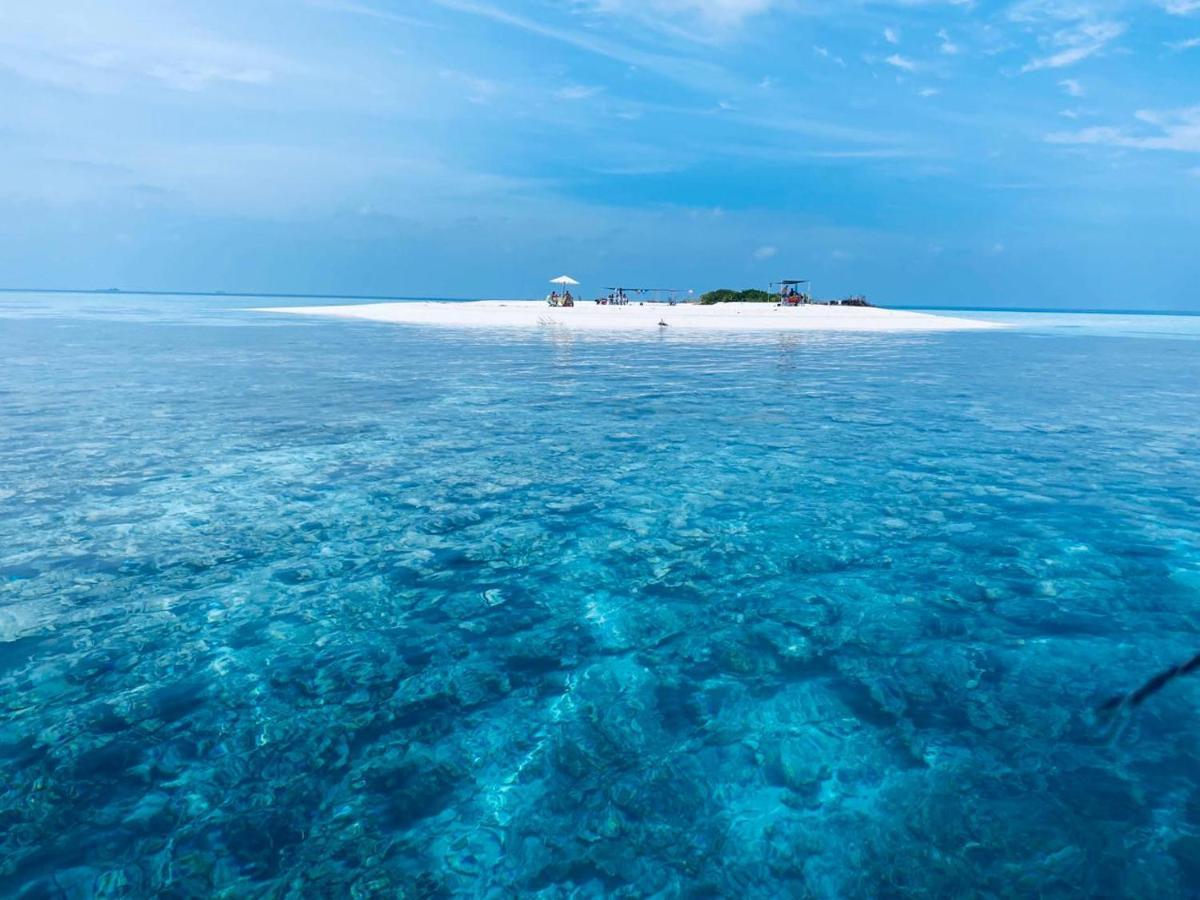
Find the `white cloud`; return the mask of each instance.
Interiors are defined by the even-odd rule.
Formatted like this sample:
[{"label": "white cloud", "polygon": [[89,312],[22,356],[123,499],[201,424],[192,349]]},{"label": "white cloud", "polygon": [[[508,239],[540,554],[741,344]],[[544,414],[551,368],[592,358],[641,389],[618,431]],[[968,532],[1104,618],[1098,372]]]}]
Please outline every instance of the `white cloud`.
[{"label": "white cloud", "polygon": [[1080,82],[1074,79],[1064,79],[1059,82],[1059,85],[1068,96],[1075,97],[1083,97],[1085,92]]},{"label": "white cloud", "polygon": [[773,245],[766,245],[758,247],[752,254],[755,260],[764,261],[770,259],[776,256],[778,252],[778,248]]},{"label": "white cloud", "polygon": [[898,54],[892,54],[884,60],[887,64],[906,72],[914,72],[918,68],[916,63],[909,59]]},{"label": "white cloud", "polygon": [[1125,5],[1117,0],[1020,0],[1008,10],[1008,19],[1038,33],[1039,42],[1045,50],[1044,54],[1031,60],[1022,67],[1023,72],[1066,67],[1082,61],[1102,51],[1127,30],[1127,24],[1109,17],[1110,11]]},{"label": "white cloud", "polygon": [[1176,15],[1188,15],[1194,12],[1200,11],[1200,0],[1159,0],[1159,5],[1163,7],[1169,14]]},{"label": "white cloud", "polygon": [[948,33],[945,29],[941,29],[936,33],[941,42],[940,47],[940,52],[946,55],[956,55],[961,52],[961,48],[953,41]]},{"label": "white cloud", "polygon": [[559,99],[571,101],[576,101],[588,99],[597,95],[603,91],[603,88],[596,86],[574,85],[568,85],[555,92],[555,96]]},{"label": "white cloud", "polygon": [[1104,50],[1108,44],[1123,34],[1127,28],[1124,23],[1112,21],[1087,21],[1056,31],[1051,37],[1049,43],[1059,48],[1048,55],[1031,60],[1021,68],[1023,72],[1028,72],[1051,68],[1063,68],[1082,61]]},{"label": "white cloud", "polygon": [[814,52],[818,55],[835,63],[840,66],[845,67],[845,63],[844,59],[831,53],[827,48],[820,46],[814,46]]},{"label": "white cloud", "polygon": [[1146,150],[1159,150],[1194,153],[1200,153],[1200,105],[1166,110],[1144,110],[1136,112],[1135,117],[1142,124],[1141,128],[1102,126],[1092,127],[1073,132],[1058,132],[1047,135],[1046,139],[1049,143],[1071,145],[1095,145]]},{"label": "white cloud", "polygon": [[937,95],[941,92],[935,88],[925,88],[920,91],[919,95],[924,98],[929,98]]},{"label": "white cloud", "polygon": [[1194,37],[1192,38],[1165,43],[1168,48],[1177,52],[1196,48],[1200,46],[1200,37]]},{"label": "white cloud", "polygon": [[891,27],[886,27],[883,32],[883,36],[887,43],[894,45],[898,45],[900,42],[900,37],[898,31]]}]

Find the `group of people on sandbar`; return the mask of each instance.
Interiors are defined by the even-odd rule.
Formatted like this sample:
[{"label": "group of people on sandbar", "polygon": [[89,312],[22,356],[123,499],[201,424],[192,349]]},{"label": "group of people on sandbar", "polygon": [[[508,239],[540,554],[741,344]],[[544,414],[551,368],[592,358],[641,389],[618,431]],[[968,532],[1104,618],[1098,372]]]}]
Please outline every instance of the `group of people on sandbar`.
[{"label": "group of people on sandbar", "polygon": [[596,305],[628,305],[630,301],[623,289],[617,289],[610,292],[607,296],[595,299]]},{"label": "group of people on sandbar", "polygon": [[548,304],[552,307],[573,307],[575,304],[575,300],[570,291],[565,289],[561,295],[555,290],[548,295],[547,300]]},{"label": "group of people on sandbar", "polygon": [[805,293],[798,291],[794,286],[788,285],[783,287],[780,297],[782,305],[787,306],[797,306],[801,304],[810,302],[810,297]]}]

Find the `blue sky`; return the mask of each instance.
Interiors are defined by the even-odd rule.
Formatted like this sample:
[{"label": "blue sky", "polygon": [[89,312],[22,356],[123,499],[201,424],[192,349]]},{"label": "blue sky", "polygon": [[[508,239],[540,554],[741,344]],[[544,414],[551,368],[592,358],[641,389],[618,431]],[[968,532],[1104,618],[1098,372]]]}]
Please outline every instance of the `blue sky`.
[{"label": "blue sky", "polygon": [[568,271],[592,289],[616,282],[704,288],[759,285],[783,277],[812,277],[821,296],[864,292],[883,304],[1200,308],[1200,0],[460,0],[91,0],[0,4],[0,284],[19,285],[298,291],[463,296],[527,296],[543,292],[547,278]]}]

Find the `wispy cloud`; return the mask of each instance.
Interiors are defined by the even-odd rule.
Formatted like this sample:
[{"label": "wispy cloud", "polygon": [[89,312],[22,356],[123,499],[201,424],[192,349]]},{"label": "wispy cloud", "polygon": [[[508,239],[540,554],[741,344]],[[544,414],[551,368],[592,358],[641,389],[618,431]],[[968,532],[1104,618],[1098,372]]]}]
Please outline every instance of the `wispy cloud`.
[{"label": "wispy cloud", "polygon": [[444,69],[439,72],[439,77],[461,87],[465,97],[470,103],[483,104],[493,99],[499,91],[499,85],[494,81],[457,70]]},{"label": "wispy cloud", "polygon": [[1039,41],[1045,50],[1043,54],[1028,61],[1022,68],[1022,72],[1061,68],[1074,65],[1098,54],[1127,31],[1127,23],[1107,17],[1110,4],[1096,0],[1020,0],[1008,10],[1008,20],[1040,33]]},{"label": "wispy cloud", "polygon": [[953,41],[946,29],[941,29],[936,33],[941,43],[939,49],[942,54],[954,56],[962,52],[958,44]]},{"label": "wispy cloud", "polygon": [[915,62],[899,54],[892,54],[883,61],[889,65],[906,72],[915,72],[918,67]]},{"label": "wispy cloud", "polygon": [[1074,27],[1057,31],[1051,41],[1061,48],[1054,52],[1031,60],[1022,67],[1022,72],[1068,67],[1089,58],[1104,50],[1110,42],[1121,36],[1127,28],[1123,23],[1110,21],[1082,23]]},{"label": "wispy cloud", "polygon": [[1163,7],[1169,14],[1176,15],[1188,15],[1194,12],[1200,11],[1200,0],[1159,0],[1159,5]]},{"label": "wispy cloud", "polygon": [[898,45],[900,42],[899,32],[894,28],[890,27],[886,27],[883,31],[883,36],[886,42],[893,45]]},{"label": "wispy cloud", "polygon": [[823,58],[831,61],[844,68],[846,64],[843,58],[834,54],[828,49],[822,46],[814,46],[813,50],[815,54]]},{"label": "wispy cloud", "polygon": [[699,41],[712,41],[725,38],[742,26],[746,20],[765,12],[778,4],[778,0],[576,0],[577,4],[600,14],[623,16],[660,30]]},{"label": "wispy cloud", "polygon": [[424,28],[432,27],[431,23],[425,20],[383,9],[353,0],[305,0],[306,4],[314,8],[336,13],[340,13],[371,18],[393,23]]},{"label": "wispy cloud", "polygon": [[1059,85],[1066,94],[1072,97],[1083,97],[1085,92],[1080,82],[1074,79],[1064,79],[1059,82]]},{"label": "wispy cloud", "polygon": [[560,27],[477,0],[430,0],[434,4],[448,10],[476,17],[531,34],[651,73],[675,83],[695,89],[717,92],[727,91],[733,81],[740,86],[744,81],[712,62],[669,52],[643,50],[631,42],[597,37],[585,30]]},{"label": "wispy cloud", "polygon": [[576,85],[568,85],[556,91],[555,95],[558,99],[570,101],[579,101],[588,99],[596,96],[602,92],[603,88],[598,86]]},{"label": "wispy cloud", "polygon": [[166,7],[150,9],[135,8],[123,1],[106,5],[102,16],[91,5],[67,3],[50,17],[33,4],[18,4],[4,10],[0,35],[0,66],[26,79],[85,92],[113,92],[136,82],[151,83],[175,90],[195,92],[217,85],[264,86],[284,73],[296,71],[301,67],[275,52],[198,27],[171,15]]},{"label": "wispy cloud", "polygon": [[596,39],[585,33],[549,25],[529,17],[520,15],[490,4],[473,0],[430,0],[436,5],[452,11],[474,16],[571,46],[599,56],[679,77],[685,61],[643,52],[616,42]]},{"label": "wispy cloud", "polygon": [[1078,145],[1093,145],[1146,150],[1200,153],[1200,105],[1175,109],[1138,111],[1134,117],[1141,125],[1124,127],[1104,126],[1091,127],[1072,132],[1055,132],[1046,136],[1047,141],[1055,144]]}]

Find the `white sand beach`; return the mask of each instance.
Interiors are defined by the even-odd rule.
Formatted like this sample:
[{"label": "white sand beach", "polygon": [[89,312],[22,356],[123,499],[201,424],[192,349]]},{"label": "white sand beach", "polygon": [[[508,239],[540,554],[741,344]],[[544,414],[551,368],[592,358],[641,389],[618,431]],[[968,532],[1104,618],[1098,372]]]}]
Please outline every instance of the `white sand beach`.
[{"label": "white sand beach", "polygon": [[809,305],[792,308],[760,303],[732,303],[703,306],[695,304],[656,304],[616,306],[583,302],[571,308],[552,308],[542,301],[399,302],[352,305],[261,308],[257,312],[359,319],[389,323],[460,328],[559,328],[584,331],[655,332],[662,329],[683,330],[754,332],[806,331],[897,332],[977,330],[1005,327],[998,323],[940,315],[869,307]]}]

